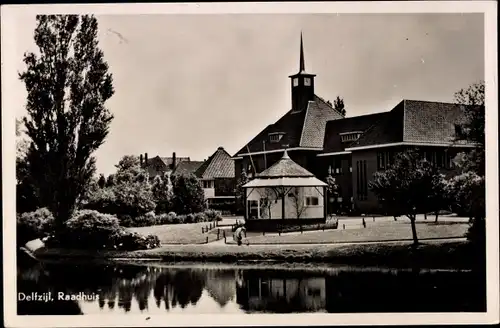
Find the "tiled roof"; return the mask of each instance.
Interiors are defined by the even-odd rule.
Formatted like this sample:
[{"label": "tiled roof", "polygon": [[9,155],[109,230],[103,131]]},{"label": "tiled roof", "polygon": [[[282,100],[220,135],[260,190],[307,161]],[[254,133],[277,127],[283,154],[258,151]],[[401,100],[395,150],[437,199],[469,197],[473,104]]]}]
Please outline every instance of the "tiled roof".
[{"label": "tiled roof", "polygon": [[[297,147],[307,147],[322,148],[323,144],[326,122],[333,119],[342,118],[341,114],[329,105],[319,97],[315,95],[315,100],[309,102],[307,110],[297,112],[289,111],[273,124],[269,125],[237,152],[235,156],[245,153],[263,151],[265,146],[265,151]],[[284,134],[280,141],[275,143],[269,141],[269,134],[277,132]]]},{"label": "tiled roof", "polygon": [[323,151],[326,153],[343,151],[351,144],[348,142],[342,142],[340,134],[351,132],[365,131],[377,123],[390,113],[385,112],[359,116],[340,119],[327,122],[326,126]]},{"label": "tiled roof", "polygon": [[233,160],[229,154],[221,147],[219,147],[216,152],[209,157],[206,161],[202,163],[195,173],[196,176],[202,179],[227,178],[235,178],[235,168]]},{"label": "tiled roof", "polygon": [[328,121],[334,120],[343,119],[342,115],[323,100],[317,96],[315,96],[315,102],[309,102],[303,128],[300,144],[301,147],[323,148],[326,125]]},{"label": "tiled roof", "polygon": [[184,175],[195,174],[196,170],[205,162],[202,161],[183,161],[178,164],[176,170],[175,168],[174,174],[180,175]]},{"label": "tiled roof", "polygon": [[403,137],[405,142],[447,143],[455,140],[455,124],[459,123],[464,117],[464,113],[460,105],[448,103],[442,103],[423,101],[405,100],[405,110],[404,133]]},{"label": "tiled roof", "polygon": [[257,175],[258,178],[270,178],[293,177],[314,177],[314,175],[301,166],[290,159],[286,151],[285,150],[282,158],[270,167]]},{"label": "tiled roof", "polygon": [[422,101],[406,100],[402,100],[395,108],[385,115],[379,120],[377,124],[368,129],[356,142],[352,143],[349,147],[359,147],[391,143],[404,142],[432,143],[439,144],[452,142],[455,136],[455,124],[460,122],[464,114],[461,106],[454,104]]},{"label": "tiled roof", "polygon": [[[173,161],[173,157],[160,157],[161,160],[169,167],[172,165]],[[177,165],[182,162],[189,161],[190,161],[190,158],[188,157],[176,157],[176,161]]]}]

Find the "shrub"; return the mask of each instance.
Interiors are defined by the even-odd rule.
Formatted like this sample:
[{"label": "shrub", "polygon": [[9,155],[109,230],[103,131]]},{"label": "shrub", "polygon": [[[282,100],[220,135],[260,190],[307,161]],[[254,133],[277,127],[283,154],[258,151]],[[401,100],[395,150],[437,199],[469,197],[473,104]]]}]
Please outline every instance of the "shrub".
[{"label": "shrub", "polygon": [[153,216],[144,215],[140,216],[139,216],[132,220],[132,225],[129,227],[142,227],[156,225],[157,219],[156,221],[156,217]]},{"label": "shrub", "polygon": [[[50,247],[62,247],[78,249],[97,250],[131,250],[148,249],[158,247],[160,244],[158,237],[153,235],[143,236],[119,226],[119,220],[115,217],[108,214],[104,214],[91,210],[84,210],[76,213],[73,218],[67,221],[62,231],[47,240],[46,245]],[[129,221],[130,217],[125,216],[121,218]],[[145,215],[144,218],[151,219],[151,215]]]},{"label": "shrub", "polygon": [[129,215],[121,215],[119,218],[119,220],[120,226],[125,227],[132,227],[134,223],[134,219]]},{"label": "shrub", "polygon": [[31,240],[38,238],[42,238],[47,235],[53,229],[54,225],[54,218],[51,212],[46,208],[40,208],[33,212],[23,213],[17,216],[17,243],[22,245]]},{"label": "shrub", "polygon": [[124,229],[120,229],[113,233],[110,238],[112,242],[113,249],[120,250],[128,250],[126,251],[137,250],[150,249],[155,248],[160,246],[160,242],[158,237],[154,235],[150,235],[144,236],[137,233],[129,231]]},{"label": "shrub", "polygon": [[183,224],[186,223],[190,223],[188,222],[187,221],[187,216],[185,215],[177,215],[179,216],[175,216],[177,217],[175,218],[173,223]]},{"label": "shrub", "polygon": [[221,221],[223,220],[221,211],[213,210],[214,209],[209,209],[204,212],[209,221]]},{"label": "shrub", "polygon": [[72,219],[65,222],[63,229],[54,236],[48,240],[48,246],[56,246],[80,249],[110,249],[111,235],[120,229],[119,222],[117,218],[108,214],[103,214],[93,210],[83,210],[76,212]]},{"label": "shrub", "polygon": [[196,223],[203,222],[207,222],[208,220],[207,216],[203,212],[199,212],[194,215],[194,221],[192,222]]},{"label": "shrub", "polygon": [[185,217],[184,223],[194,223],[194,215],[192,214],[187,214]]}]

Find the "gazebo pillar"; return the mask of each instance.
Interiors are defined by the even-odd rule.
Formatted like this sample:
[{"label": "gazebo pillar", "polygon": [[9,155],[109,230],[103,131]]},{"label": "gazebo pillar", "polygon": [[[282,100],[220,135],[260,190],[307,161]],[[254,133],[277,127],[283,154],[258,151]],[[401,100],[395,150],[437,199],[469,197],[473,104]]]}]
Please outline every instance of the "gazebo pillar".
[{"label": "gazebo pillar", "polygon": [[328,215],[328,209],[327,205],[328,203],[327,186],[323,187],[323,195],[324,211],[324,215],[325,221]]},{"label": "gazebo pillar", "polygon": [[284,221],[285,217],[285,188],[283,188],[282,193],[282,218]]}]

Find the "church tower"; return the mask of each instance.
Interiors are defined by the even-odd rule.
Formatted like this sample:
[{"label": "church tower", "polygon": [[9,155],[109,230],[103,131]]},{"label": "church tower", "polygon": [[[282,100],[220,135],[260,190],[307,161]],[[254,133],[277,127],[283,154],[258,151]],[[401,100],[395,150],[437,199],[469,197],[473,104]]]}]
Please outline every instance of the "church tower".
[{"label": "church tower", "polygon": [[305,71],[305,62],[304,58],[303,43],[302,34],[301,32],[300,45],[300,53],[299,72],[288,77],[291,79],[292,108],[292,112],[298,112],[306,110],[309,101],[314,101],[314,80],[315,74],[310,74]]}]

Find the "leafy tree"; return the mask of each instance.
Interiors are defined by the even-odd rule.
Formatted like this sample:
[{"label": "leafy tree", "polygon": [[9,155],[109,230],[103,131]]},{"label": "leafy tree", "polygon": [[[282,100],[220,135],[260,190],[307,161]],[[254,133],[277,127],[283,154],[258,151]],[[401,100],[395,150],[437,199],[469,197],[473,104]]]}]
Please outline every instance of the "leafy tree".
[{"label": "leafy tree", "polygon": [[145,170],[140,166],[140,162],[137,156],[126,155],[122,157],[122,158],[116,166],[117,170],[115,177],[116,183],[129,182],[146,182],[147,178],[147,174]]},{"label": "leafy tree", "polygon": [[375,173],[372,181],[369,182],[369,188],[375,193],[384,209],[392,215],[406,215],[410,220],[414,245],[418,245],[418,240],[415,223],[417,214],[427,208],[427,203],[432,194],[432,190],[434,186],[436,175],[435,171],[430,163],[422,159],[418,151],[414,150],[400,153],[396,155],[394,164],[389,169]]},{"label": "leafy tree", "polygon": [[471,223],[467,235],[468,239],[481,247],[485,247],[485,145],[485,85],[483,80],[478,83],[475,83],[465,89],[458,91],[455,95],[455,100],[457,104],[462,105],[464,112],[464,120],[459,124],[457,141],[461,141],[465,140],[477,144],[477,148],[468,153],[461,153],[455,158],[455,162],[461,170],[462,174],[450,180],[450,189],[456,203],[465,214],[469,215]]},{"label": "leafy tree", "polygon": [[156,205],[153,194],[149,186],[139,182],[128,182],[126,183],[121,183],[114,186],[96,190],[90,194],[89,198],[85,205],[85,209],[89,209],[98,211],[102,213],[117,215],[119,218],[125,215],[135,218],[151,211],[155,209]]},{"label": "leafy tree", "polygon": [[245,194],[245,190],[242,186],[249,182],[249,179],[247,174],[245,170],[242,170],[241,175],[238,180],[237,182],[235,194],[236,194],[236,201],[240,210],[244,210],[245,205],[244,202]]},{"label": "leafy tree", "polygon": [[152,192],[156,203],[156,207],[155,212],[158,213],[168,213],[171,209],[171,204],[173,196],[173,187],[169,176],[166,172],[161,178],[160,174],[153,179],[152,188]]},{"label": "leafy tree", "polygon": [[105,185],[106,187],[110,187],[116,185],[116,175],[114,174],[110,174],[106,180],[106,184]]},{"label": "leafy tree", "polygon": [[104,105],[114,94],[111,75],[97,41],[98,24],[95,16],[83,15],[38,15],[36,19],[37,23],[34,33],[34,39],[40,54],[28,53],[24,54],[24,62],[28,68],[18,76],[24,83],[28,94],[26,106],[27,116],[23,119],[29,141],[29,147],[27,155],[27,168],[33,181],[37,197],[53,214],[59,226],[71,217],[78,200],[84,193],[95,171],[95,159],[92,155],[103,143],[107,135],[113,116]]},{"label": "leafy tree", "polygon": [[[327,177],[326,178],[327,188],[328,198],[332,197],[334,200],[335,203],[340,195],[339,191],[340,189],[340,187],[336,182],[335,178],[329,173]],[[331,208],[330,211],[335,209]]]},{"label": "leafy tree", "polygon": [[333,103],[333,107],[345,116],[346,114],[345,106],[344,103],[343,99],[338,96],[337,97]]},{"label": "leafy tree", "polygon": [[28,168],[26,158],[28,147],[27,141],[24,137],[24,132],[22,129],[23,121],[16,119],[16,212],[18,213],[31,212],[36,210],[40,206]]},{"label": "leafy tree", "polygon": [[173,188],[173,197],[172,202],[173,210],[178,214],[187,214],[196,213],[204,211],[206,207],[205,203],[204,192],[195,176],[191,175],[175,175],[171,176]]},{"label": "leafy tree", "polygon": [[456,141],[466,141],[476,143],[479,147],[468,153],[461,153],[457,159],[458,164],[466,171],[472,170],[482,176],[485,174],[485,101],[485,88],[484,81],[473,84],[466,89],[462,89],[455,94],[455,102],[461,106],[465,114],[463,120],[457,125],[457,136]]},{"label": "leafy tree", "polygon": [[104,188],[106,185],[106,179],[104,175],[105,174],[100,174],[99,178],[97,183],[100,189]]}]

